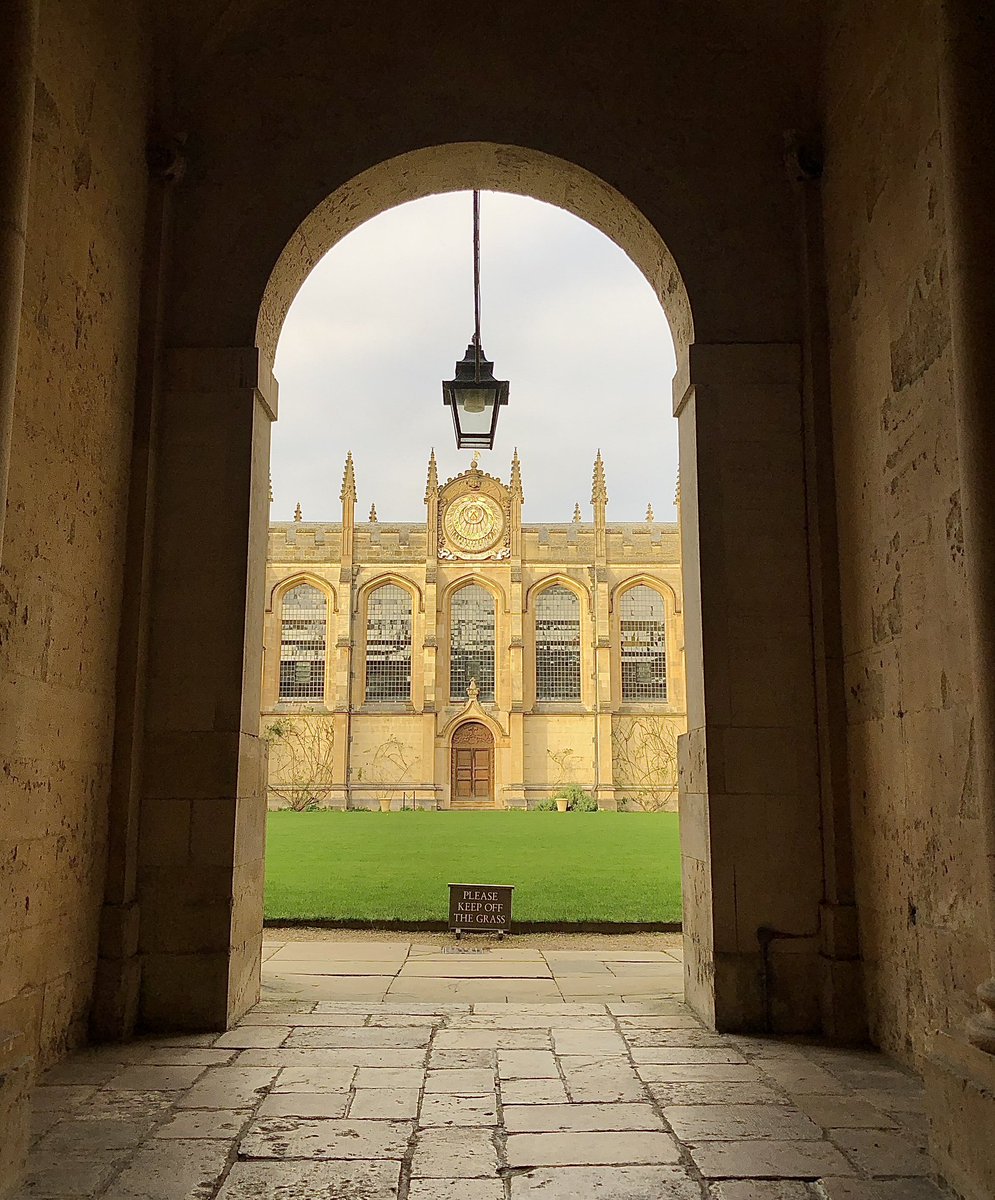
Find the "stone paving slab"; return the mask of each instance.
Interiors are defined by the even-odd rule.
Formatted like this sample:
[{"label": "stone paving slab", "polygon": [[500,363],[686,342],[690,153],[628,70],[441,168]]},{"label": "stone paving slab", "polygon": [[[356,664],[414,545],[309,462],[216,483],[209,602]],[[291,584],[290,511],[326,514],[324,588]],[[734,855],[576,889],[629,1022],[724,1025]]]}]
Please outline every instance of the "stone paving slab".
[{"label": "stone paving slab", "polygon": [[279,959],[275,957],[267,962],[270,969],[281,976],[350,977],[361,979],[368,977],[395,976],[404,966],[406,959],[344,960],[295,959]]},{"label": "stone paving slab", "polygon": [[676,1163],[680,1157],[680,1148],[672,1136],[663,1132],[627,1131],[623,1132],[554,1132],[510,1134],[507,1139],[507,1158],[510,1167],[597,1165],[607,1166]]},{"label": "stone paving slab", "polygon": [[291,1031],[285,1043],[288,1048],[326,1048],[330,1049],[359,1047],[366,1048],[384,1048],[417,1049],[427,1047],[430,1037],[431,1027],[418,1026],[384,1027],[363,1027],[359,1028],[315,1027]]},{"label": "stone paving slab", "polygon": [[422,1127],[468,1127],[481,1126],[494,1127],[498,1124],[496,1095],[492,1091],[486,1094],[425,1094],[420,1111],[419,1122]]},{"label": "stone paving slab", "polygon": [[408,1200],[505,1200],[504,1182],[500,1179],[412,1179],[409,1186]]},{"label": "stone paving slab", "polygon": [[141,1147],[104,1194],[105,1200],[184,1200],[211,1196],[228,1167],[229,1141],[219,1140],[156,1140]]},{"label": "stone paving slab", "polygon": [[431,1129],[421,1134],[417,1140],[411,1170],[413,1179],[424,1178],[458,1179],[492,1177],[496,1176],[499,1166],[498,1156],[491,1131],[483,1129]]},{"label": "stone paving slab", "polygon": [[377,1120],[325,1120],[306,1118],[266,1117],[255,1120],[239,1144],[239,1157],[245,1159],[270,1159],[403,1160],[414,1126],[405,1122]]},{"label": "stone paving slab", "polygon": [[398,1163],[365,1161],[337,1162],[280,1163],[236,1162],[216,1200],[266,1200],[277,1197],[281,1200],[338,1200],[341,1196],[353,1200],[397,1200],[400,1170]]},{"label": "stone paving slab", "polygon": [[643,1130],[664,1130],[663,1118],[651,1105],[645,1103],[512,1105],[505,1103],[503,1110],[503,1123],[509,1133],[538,1132],[589,1132]]},{"label": "stone paving slab", "polygon": [[708,1193],[710,1200],[812,1200],[814,1194],[807,1183],[792,1181],[734,1180],[712,1183]]},{"label": "stone paving slab", "polygon": [[796,1109],[774,1105],[745,1103],[719,1103],[700,1105],[672,1106],[664,1108],[663,1114],[668,1124],[681,1140],[692,1143],[738,1139],[801,1140],[822,1138],[821,1128]]},{"label": "stone paving slab", "polygon": [[710,1141],[689,1147],[692,1160],[705,1179],[748,1177],[817,1179],[821,1176],[845,1176],[857,1173],[837,1147],[826,1141],[737,1140],[733,1141]]},{"label": "stone paving slab", "polygon": [[562,1081],[558,1078],[527,1078],[525,1079],[502,1079],[500,1088],[502,1101],[505,1106],[516,1104],[563,1104],[569,1100]]},{"label": "stone paving slab", "polygon": [[532,1170],[511,1178],[511,1200],[578,1200],[596,1197],[603,1200],[701,1200],[700,1185],[679,1168],[655,1166],[616,1166],[612,1167],[568,1167]]}]

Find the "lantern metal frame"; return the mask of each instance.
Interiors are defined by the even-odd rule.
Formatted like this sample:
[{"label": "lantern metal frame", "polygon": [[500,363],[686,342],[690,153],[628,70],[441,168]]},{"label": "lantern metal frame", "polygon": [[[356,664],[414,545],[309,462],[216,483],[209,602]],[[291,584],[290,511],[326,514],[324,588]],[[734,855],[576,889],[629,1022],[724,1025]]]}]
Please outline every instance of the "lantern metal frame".
[{"label": "lantern metal frame", "polygon": [[[456,363],[454,379],[443,382],[443,403],[451,409],[456,437],[457,448],[493,449],[500,409],[508,403],[509,382],[495,379],[492,363],[485,358],[481,341],[480,269],[480,192],[475,190],[473,194],[473,276],[474,298],[474,333],[464,358]],[[472,431],[463,428],[460,415],[473,411],[480,412],[485,408],[490,408],[490,420],[488,429]],[[468,396],[473,393],[478,404],[480,392],[490,393],[490,399],[479,408],[471,410],[467,403]]]}]

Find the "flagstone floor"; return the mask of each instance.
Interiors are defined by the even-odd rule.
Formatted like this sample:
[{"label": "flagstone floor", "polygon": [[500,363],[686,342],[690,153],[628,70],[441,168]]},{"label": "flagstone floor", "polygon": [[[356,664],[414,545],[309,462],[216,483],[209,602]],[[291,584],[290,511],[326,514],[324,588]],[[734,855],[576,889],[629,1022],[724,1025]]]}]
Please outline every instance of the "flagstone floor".
[{"label": "flagstone floor", "polygon": [[937,1200],[947,1195],[931,1182],[920,1083],[882,1055],[774,1039],[722,1036],[705,1029],[679,999],[680,963],[677,951],[557,951],[503,944],[460,947],[401,942],[279,942],[267,944],[263,999],[235,1029],[223,1034],[165,1037],[78,1052],[47,1074],[36,1091],[36,1138],[23,1198],[100,1197],[104,1200],[687,1200]]},{"label": "flagstone floor", "polygon": [[428,1000],[499,1002],[622,1001],[683,994],[683,965],[677,936],[646,939],[668,949],[616,949],[605,938],[597,949],[523,947],[520,938],[498,939],[466,934],[462,939],[436,936],[433,941],[272,940],[264,946],[264,980],[268,995],[285,995],[300,999],[326,1000],[341,999],[397,1002]]}]

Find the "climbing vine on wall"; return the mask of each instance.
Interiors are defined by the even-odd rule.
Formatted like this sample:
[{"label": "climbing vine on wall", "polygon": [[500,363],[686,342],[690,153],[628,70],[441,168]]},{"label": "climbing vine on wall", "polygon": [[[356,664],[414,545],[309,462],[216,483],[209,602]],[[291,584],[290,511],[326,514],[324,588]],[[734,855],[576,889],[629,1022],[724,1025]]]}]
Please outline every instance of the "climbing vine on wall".
[{"label": "climbing vine on wall", "polygon": [[268,786],[269,792],[295,811],[303,811],[320,806],[331,794],[334,784],[334,729],[332,721],[318,717],[287,716],[275,719],[264,729],[263,735],[270,748],[271,766]]},{"label": "climbing vine on wall", "polygon": [[674,807],[677,791],[677,728],[666,717],[642,715],[614,719],[612,730],[612,750],[615,787],[629,805],[649,812]]},{"label": "climbing vine on wall", "polygon": [[381,799],[389,797],[393,791],[405,781],[415,761],[416,751],[394,734],[366,753],[364,764],[356,769],[356,780],[374,785],[376,798]]}]

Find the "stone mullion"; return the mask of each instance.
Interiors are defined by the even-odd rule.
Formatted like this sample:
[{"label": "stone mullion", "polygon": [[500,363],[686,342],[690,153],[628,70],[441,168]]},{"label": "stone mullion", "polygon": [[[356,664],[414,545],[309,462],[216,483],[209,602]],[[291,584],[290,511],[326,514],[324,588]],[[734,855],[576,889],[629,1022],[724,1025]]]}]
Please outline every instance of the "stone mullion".
[{"label": "stone mullion", "polygon": [[598,770],[596,792],[599,804],[603,808],[617,808],[614,784],[612,752],[612,712],[613,708],[612,663],[610,625],[610,591],[606,565],[601,561],[595,565],[594,654],[595,676],[595,732]]}]

